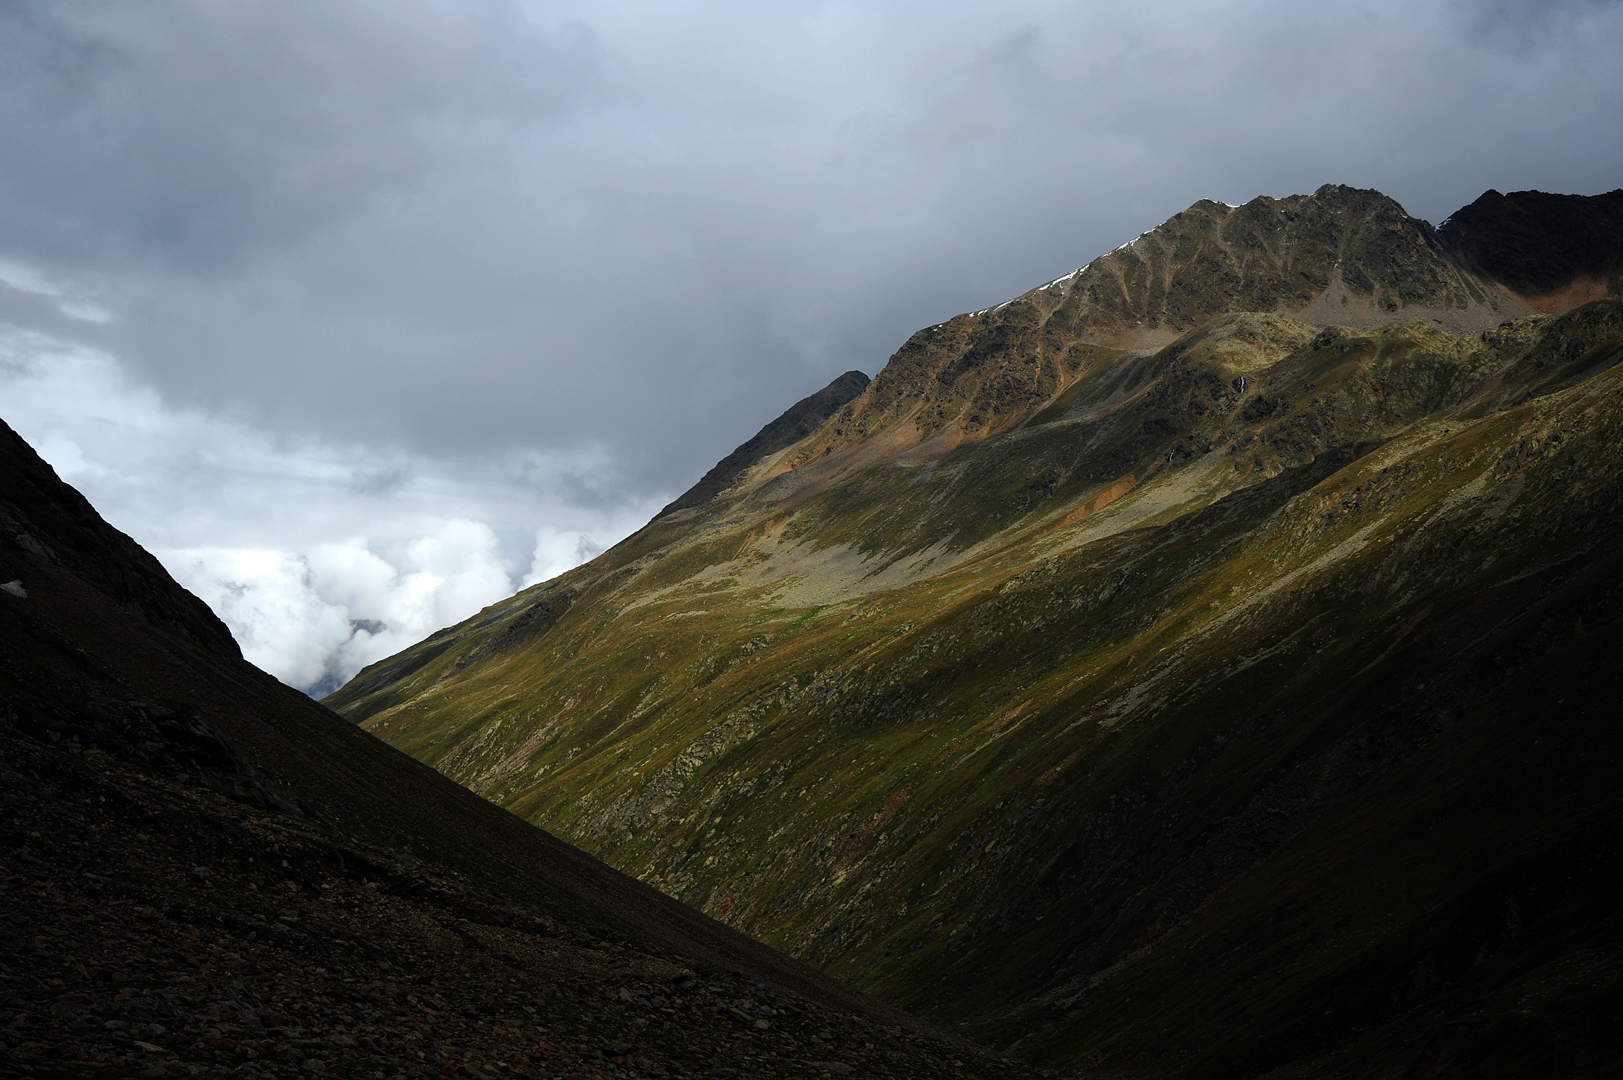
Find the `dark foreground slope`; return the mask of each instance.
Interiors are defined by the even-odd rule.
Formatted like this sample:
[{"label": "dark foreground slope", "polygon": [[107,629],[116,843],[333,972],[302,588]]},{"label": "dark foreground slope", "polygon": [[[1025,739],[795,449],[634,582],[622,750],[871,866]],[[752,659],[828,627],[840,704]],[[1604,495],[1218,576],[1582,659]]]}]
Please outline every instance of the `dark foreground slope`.
[{"label": "dark foreground slope", "polygon": [[953,1074],[952,1060],[980,1053],[698,913],[488,803],[244,663],[220,622],[49,469],[7,426],[0,428],[0,663],[0,914],[0,1075],[79,1076],[306,1073],[323,1067],[329,1075],[811,1075],[823,1071],[929,1076]]},{"label": "dark foreground slope", "polygon": [[[850,406],[702,506],[667,514],[613,550],[365,672],[330,701],[416,757],[721,919],[1016,1055],[1090,1076],[1297,1076],[1609,1075],[1623,1056],[1617,1012],[1623,930],[1607,897],[1623,886],[1623,854],[1608,824],[1622,816],[1614,654],[1623,632],[1623,303],[1528,296],[1466,272],[1424,227],[1375,194],[1333,189],[1237,209],[1204,203],[1072,280],[920,332]],[[1175,319],[1181,332],[1157,348],[1121,349],[1086,334],[1161,331]],[[1327,294],[1361,326],[1308,318]],[[1232,309],[1290,296],[1298,315]],[[1487,329],[1461,325],[1500,304]]]}]

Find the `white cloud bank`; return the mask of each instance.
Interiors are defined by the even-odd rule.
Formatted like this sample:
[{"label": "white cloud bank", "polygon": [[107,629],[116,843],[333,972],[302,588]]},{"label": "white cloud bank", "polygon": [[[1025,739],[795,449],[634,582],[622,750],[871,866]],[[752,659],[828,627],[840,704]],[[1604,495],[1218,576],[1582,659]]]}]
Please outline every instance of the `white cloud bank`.
[{"label": "white cloud bank", "polygon": [[454,518],[441,524],[434,534],[409,541],[393,563],[370,550],[364,538],[320,544],[306,554],[283,550],[198,548],[166,551],[161,557],[177,579],[204,600],[231,628],[247,658],[290,684],[319,693],[336,687],[364,666],[406,648],[435,629],[456,622],[514,590],[493,529],[481,522]]},{"label": "white cloud bank", "polygon": [[452,462],[396,450],[272,435],[238,418],[172,407],[155,391],[134,381],[115,356],[71,340],[0,323],[0,414],[113,523],[152,551],[178,580],[208,603],[230,628],[249,660],[291,685],[318,696],[336,688],[362,668],[527,586],[563,573],[634,530],[657,509],[660,499],[613,499],[614,469],[602,453],[543,454],[532,451]]}]

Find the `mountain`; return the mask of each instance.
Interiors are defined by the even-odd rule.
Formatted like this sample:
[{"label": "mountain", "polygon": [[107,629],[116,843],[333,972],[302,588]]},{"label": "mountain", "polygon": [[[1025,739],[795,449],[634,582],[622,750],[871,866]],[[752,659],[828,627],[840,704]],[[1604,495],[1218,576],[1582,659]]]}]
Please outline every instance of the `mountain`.
[{"label": "mountain", "polygon": [[453,779],[739,929],[1020,1059],[1081,1076],[1608,1076],[1622,1059],[1623,924],[1611,899],[1623,882],[1616,710],[1623,639],[1623,314],[1609,229],[1619,197],[1486,196],[1435,230],[1377,192],[1327,186],[1309,196],[1197,205],[1065,278],[914,334],[866,387],[793,446],[738,458],[704,499],[671,509],[613,549],[362,672],[327,703]]},{"label": "mountain", "polygon": [[1618,294],[1623,278],[1623,188],[1603,195],[1588,197],[1528,191],[1504,195],[1492,190],[1448,218],[1439,230],[1439,240],[1459,264],[1530,299],[1536,306],[1554,297],[1556,305],[1573,303],[1573,292],[1585,300]]},{"label": "mountain", "polygon": [[1026,1075],[959,1037],[946,1034],[722,925],[485,801],[246,663],[220,620],[50,469],[10,428],[0,423],[0,939],[0,1076],[77,1077],[154,1075],[557,1076],[628,1070],[651,1076],[739,1076],[798,1071],[941,1077],[962,1074],[961,1060],[1006,1076]]},{"label": "mountain", "polygon": [[660,517],[678,510],[700,507],[725,490],[763,458],[794,445],[813,433],[841,408],[860,394],[870,381],[864,373],[852,370],[841,375],[821,390],[799,401],[724,458],[688,490],[661,510]]}]

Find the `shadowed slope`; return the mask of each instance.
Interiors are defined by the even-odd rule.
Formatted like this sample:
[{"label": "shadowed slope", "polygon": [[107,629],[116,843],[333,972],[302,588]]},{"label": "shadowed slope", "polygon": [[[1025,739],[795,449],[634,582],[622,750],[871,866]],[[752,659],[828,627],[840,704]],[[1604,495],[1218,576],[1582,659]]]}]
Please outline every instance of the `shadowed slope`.
[{"label": "shadowed slope", "polygon": [[0,715],[47,745],[68,738],[118,762],[214,791],[250,807],[282,813],[333,843],[353,842],[427,867],[551,918],[657,952],[671,952],[717,971],[742,972],[837,1008],[924,1030],[918,1022],[687,907],[483,800],[243,661],[218,620],[130,539],[109,526],[9,428],[0,423],[0,559],[26,595],[0,594],[6,610],[0,625]]},{"label": "shadowed slope", "polygon": [[1438,231],[1438,239],[1453,258],[1463,266],[1522,295],[1535,298],[1556,295],[1580,280],[1616,294],[1623,260],[1623,188],[1601,195],[1590,197],[1523,191],[1504,195],[1491,190],[1450,217]]}]

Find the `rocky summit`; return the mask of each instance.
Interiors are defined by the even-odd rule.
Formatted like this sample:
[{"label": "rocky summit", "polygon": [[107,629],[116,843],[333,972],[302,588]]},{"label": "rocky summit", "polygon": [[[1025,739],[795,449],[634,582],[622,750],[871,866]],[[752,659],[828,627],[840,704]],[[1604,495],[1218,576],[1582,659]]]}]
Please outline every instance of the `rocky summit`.
[{"label": "rocky summit", "polygon": [[1084,1077],[1298,1077],[1611,1076],[1623,1060],[1623,868],[1619,651],[1623,646],[1623,191],[1592,197],[1490,192],[1434,228],[1380,193],[1330,185],[1310,194],[1230,206],[1205,200],[1067,276],[913,334],[870,382],[852,372],[767,427],[646,527],[606,553],[363,671],[326,704],[443,775],[712,918],[1015,1060]]}]

